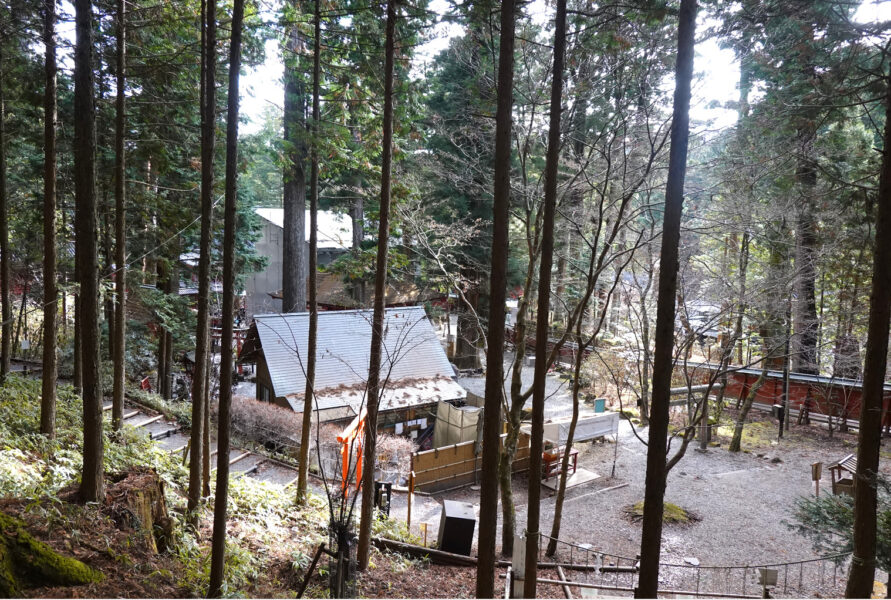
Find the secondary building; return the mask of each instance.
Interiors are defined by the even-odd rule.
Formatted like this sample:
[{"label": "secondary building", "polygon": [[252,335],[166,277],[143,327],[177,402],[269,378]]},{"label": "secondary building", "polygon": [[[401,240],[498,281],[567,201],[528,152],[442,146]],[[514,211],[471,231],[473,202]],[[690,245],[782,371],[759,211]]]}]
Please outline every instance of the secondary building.
[{"label": "secondary building", "polygon": [[[260,239],[254,244],[257,254],[266,258],[266,267],[261,271],[247,274],[245,278],[245,310],[248,320],[252,315],[259,314],[281,312],[282,307],[280,293],[282,286],[283,262],[283,234],[284,212],[283,208],[256,208],[254,212],[260,217],[262,223]],[[352,223],[349,216],[329,211],[319,211],[317,232],[318,266],[325,266],[352,248]],[[304,256],[308,269],[309,239],[309,211],[306,211],[305,250]]]},{"label": "secondary building", "polygon": [[[438,401],[464,401],[467,392],[455,381],[452,367],[423,307],[416,306],[385,309],[383,359],[380,374],[382,385],[378,423],[380,429],[416,437],[423,434],[431,435]],[[314,412],[319,421],[348,421],[358,414],[367,403],[366,386],[369,365],[373,310],[348,310],[343,311],[319,312],[318,319]],[[309,320],[309,313],[255,315],[239,359],[241,363],[256,363],[256,392],[258,400],[271,402],[298,412],[303,412],[306,383],[305,374]]]}]

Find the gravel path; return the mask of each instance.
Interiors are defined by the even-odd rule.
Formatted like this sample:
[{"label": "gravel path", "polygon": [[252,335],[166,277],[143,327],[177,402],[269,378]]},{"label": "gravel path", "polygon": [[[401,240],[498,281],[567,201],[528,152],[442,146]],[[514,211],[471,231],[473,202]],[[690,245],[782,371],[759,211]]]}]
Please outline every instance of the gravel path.
[{"label": "gravel path", "polygon": [[[720,438],[721,445],[702,452],[691,447],[669,475],[665,500],[685,508],[698,520],[687,524],[668,524],[663,529],[662,562],[706,566],[762,565],[810,559],[817,556],[809,541],[783,524],[793,519],[794,499],[814,493],[810,464],[819,460],[824,463],[821,493],[832,493],[827,465],[854,450],[856,438],[848,433],[829,438],[825,430],[814,427],[794,427],[778,445],[766,439],[747,448],[748,452],[730,453],[725,448],[730,439]],[[594,481],[567,491],[560,540],[591,545],[594,550],[634,558],[640,547],[640,523],[629,520],[625,508],[643,499],[647,448],[633,435],[630,422],[621,421],[618,447],[612,441],[580,444],[579,466],[601,475]],[[432,543],[438,529],[440,501],[445,498],[479,504],[479,490],[468,488],[429,497],[416,496],[412,514],[413,531],[419,532],[418,523],[429,522],[428,540]],[[790,580],[802,577],[805,587],[795,593],[814,597],[839,595],[843,591],[841,578],[832,586],[832,564],[822,563],[779,575]],[[518,530],[525,528],[528,479],[522,475],[514,478]],[[550,533],[556,494],[544,489],[542,500],[542,532]],[[394,498],[394,516],[405,519],[404,494]],[[747,593],[760,593],[751,570],[747,571]],[[743,577],[741,570],[721,572],[723,577]],[[666,574],[666,586],[674,581],[674,575]],[[888,461],[883,459],[883,471],[889,471]],[[879,572],[877,579],[884,581],[886,576]],[[615,475],[610,477],[615,456]],[[646,429],[638,433],[646,440]]]}]

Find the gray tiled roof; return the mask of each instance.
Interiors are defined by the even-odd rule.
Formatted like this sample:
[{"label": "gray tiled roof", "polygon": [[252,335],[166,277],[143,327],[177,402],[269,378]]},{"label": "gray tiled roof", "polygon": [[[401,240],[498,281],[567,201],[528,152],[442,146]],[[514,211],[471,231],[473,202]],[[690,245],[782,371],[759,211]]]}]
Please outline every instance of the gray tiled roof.
[{"label": "gray tiled roof", "polygon": [[[369,364],[372,311],[366,310],[319,312],[318,323],[316,379],[316,392],[340,386],[351,386],[364,383],[367,378]],[[382,380],[389,373],[390,385],[402,379],[453,377],[453,370],[422,306],[386,309]],[[309,320],[309,313],[255,315],[255,321],[276,397],[305,393],[305,362]]]}]

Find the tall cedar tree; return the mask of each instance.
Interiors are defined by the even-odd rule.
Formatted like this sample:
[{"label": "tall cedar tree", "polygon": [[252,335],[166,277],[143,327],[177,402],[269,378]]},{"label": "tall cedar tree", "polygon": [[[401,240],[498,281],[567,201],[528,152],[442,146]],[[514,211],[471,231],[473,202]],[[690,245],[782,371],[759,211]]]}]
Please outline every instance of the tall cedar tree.
[{"label": "tall cedar tree", "polygon": [[4,380],[10,369],[10,362],[12,327],[12,321],[9,291],[10,281],[10,265],[9,246],[7,172],[5,89],[4,91],[4,54],[2,46],[7,40],[7,35],[3,34],[4,39],[0,41],[0,316],[2,323],[0,330],[0,381]]},{"label": "tall cedar tree", "polygon": [[235,248],[236,226],[238,161],[239,74],[241,63],[242,28],[244,13],[244,0],[234,0],[231,29],[226,145],[224,230],[223,245],[223,280],[221,353],[217,463],[209,597],[217,598],[222,595],[224,569],[229,471],[230,436],[230,413],[232,398],[234,350],[233,343],[235,280]]},{"label": "tall cedar tree", "polygon": [[667,437],[674,340],[675,300],[678,282],[680,224],[682,211],[689,133],[689,108],[693,70],[697,0],[682,0],[679,13],[678,42],[669,165],[667,178],[658,290],[652,387],[652,394],[642,530],[640,573],[638,586],[635,591],[635,598],[655,598],[657,593],[666,474]]},{"label": "tall cedar tree", "polygon": [[389,240],[392,157],[394,61],[395,47],[396,0],[388,0],[386,26],[382,154],[379,222],[369,369],[366,395],[367,409],[365,433],[364,462],[362,478],[362,501],[357,552],[358,568],[364,570],[368,564],[374,504],[373,499],[376,452],[377,422],[380,394],[380,377],[384,331],[384,302],[386,286],[388,246]]},{"label": "tall cedar tree", "polygon": [[541,490],[542,446],[544,418],[545,387],[548,363],[544,358],[548,355],[550,304],[550,289],[554,247],[554,227],[557,198],[557,182],[559,162],[561,109],[566,38],[566,0],[558,0],[556,8],[553,69],[550,103],[550,119],[546,157],[544,191],[544,212],[542,228],[536,332],[536,358],[534,370],[532,424],[530,447],[530,459],[526,538],[526,557],[524,579],[524,598],[536,598],[536,593]]},{"label": "tall cedar tree", "polygon": [[502,0],[497,91],[496,126],[494,169],[493,224],[490,283],[489,327],[487,333],[487,368],[485,390],[480,502],[480,518],[476,594],[480,598],[494,597],[495,558],[498,496],[498,466],[501,426],[501,406],[504,400],[503,381],[504,328],[509,242],[510,173],[513,94],[515,27],[515,0]]},{"label": "tall cedar tree", "polygon": [[[311,422],[313,406],[315,374],[318,318],[317,295],[317,226],[319,191],[319,162],[317,146],[314,144],[311,151],[310,196],[310,232],[308,285],[309,323],[306,364],[306,380],[299,463],[297,496],[298,502],[303,502],[306,495]],[[313,63],[312,116],[313,140],[318,140],[320,116],[320,52],[321,44],[320,37],[321,31],[320,0],[314,0],[314,40]]]},{"label": "tall cedar tree", "polygon": [[125,380],[126,289],[125,170],[125,75],[126,43],[126,0],[117,0],[116,27],[116,77],[115,132],[115,293],[113,339],[112,349],[113,367],[112,427],[116,430],[122,427]]},{"label": "tall cedar tree", "polygon": [[[283,264],[282,283],[283,313],[304,312],[306,307],[305,223],[306,191],[304,164],[306,157],[305,130],[305,88],[299,68],[302,46],[298,23],[294,22],[289,27],[287,49],[285,56],[284,104],[283,123],[287,157],[283,175]],[[291,4],[290,19],[296,21],[299,10],[298,2],[294,0]]]},{"label": "tall cedar tree", "polygon": [[43,274],[44,288],[43,361],[41,411],[41,433],[52,438],[55,434],[57,359],[56,340],[58,301],[58,292],[56,282],[56,163],[57,71],[55,29],[56,9],[55,0],[44,0],[45,89],[44,94],[44,183],[43,214],[44,254]]},{"label": "tall cedar tree", "polygon": [[213,162],[215,139],[215,124],[216,88],[215,81],[216,59],[216,0],[206,0],[202,4],[203,10],[202,34],[201,103],[201,233],[200,237],[198,315],[196,331],[195,371],[192,383],[192,423],[190,443],[190,470],[188,500],[189,511],[194,511],[199,504],[201,495],[203,458],[202,445],[203,430],[206,425],[204,412],[208,409],[205,402],[207,380],[209,340],[210,260],[212,239],[211,234],[213,208]]},{"label": "tall cedar tree", "polygon": [[891,76],[888,76],[885,100],[886,110],[882,165],[879,184],[878,205],[866,356],[863,375],[863,394],[854,496],[853,556],[845,594],[847,598],[869,598],[872,592],[876,566],[877,492],[876,476],[878,472],[883,408],[883,390],[888,348],[889,322],[891,318],[891,158],[888,153],[891,148]]},{"label": "tall cedar tree", "polygon": [[74,59],[74,109],[76,113],[74,139],[76,265],[80,289],[77,319],[79,324],[82,378],[82,392],[84,431],[83,470],[79,496],[85,501],[99,501],[104,497],[102,410],[102,392],[99,369],[99,294],[98,277],[95,157],[96,153],[94,88],[92,63],[93,45],[93,20],[91,0],[75,0],[76,41]]}]

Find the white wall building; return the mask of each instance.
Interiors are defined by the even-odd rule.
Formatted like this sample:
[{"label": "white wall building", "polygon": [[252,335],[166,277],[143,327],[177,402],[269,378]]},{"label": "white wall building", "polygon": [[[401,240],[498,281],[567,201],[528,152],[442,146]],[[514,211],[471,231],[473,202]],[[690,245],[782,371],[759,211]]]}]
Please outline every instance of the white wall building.
[{"label": "white wall building", "polygon": [[[264,270],[246,275],[245,281],[246,305],[246,314],[248,318],[256,314],[280,313],[282,307],[280,299],[272,296],[282,291],[283,255],[283,232],[284,210],[280,208],[256,208],[255,212],[262,220],[261,238],[254,245],[259,255],[267,258],[267,264]],[[319,266],[326,265],[352,248],[352,223],[349,216],[328,211],[318,211],[317,217],[318,223],[317,245]],[[310,233],[309,227],[310,217],[308,209],[306,213],[305,245],[306,251],[304,255],[308,264],[309,241]]]}]

